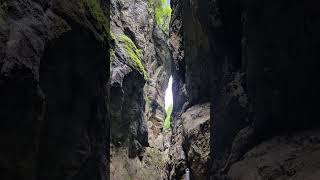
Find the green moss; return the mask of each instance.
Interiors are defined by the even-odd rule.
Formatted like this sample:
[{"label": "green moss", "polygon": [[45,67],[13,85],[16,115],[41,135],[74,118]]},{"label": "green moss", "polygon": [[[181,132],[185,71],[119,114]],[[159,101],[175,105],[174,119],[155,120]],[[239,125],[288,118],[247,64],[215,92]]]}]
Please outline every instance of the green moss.
[{"label": "green moss", "polygon": [[155,13],[155,19],[158,26],[164,31],[168,33],[169,29],[169,25],[172,11],[171,7],[168,4],[167,6],[166,0],[156,0],[156,2],[152,5],[154,5]]},{"label": "green moss", "polygon": [[172,103],[167,109],[166,111],[167,115],[164,123],[164,128],[165,130],[169,130],[170,128],[171,120],[171,116],[173,108],[173,107]]},{"label": "green moss", "polygon": [[136,69],[142,74],[143,74],[144,78],[147,79],[147,74],[143,65],[140,58],[141,54],[141,50],[138,49],[131,39],[127,36],[123,34],[124,35],[120,35],[117,39],[119,42],[124,44],[124,49],[125,47],[126,52],[130,58],[129,65],[133,66]]},{"label": "green moss", "polygon": [[115,37],[114,33],[110,32],[110,39],[116,40],[116,35]]}]

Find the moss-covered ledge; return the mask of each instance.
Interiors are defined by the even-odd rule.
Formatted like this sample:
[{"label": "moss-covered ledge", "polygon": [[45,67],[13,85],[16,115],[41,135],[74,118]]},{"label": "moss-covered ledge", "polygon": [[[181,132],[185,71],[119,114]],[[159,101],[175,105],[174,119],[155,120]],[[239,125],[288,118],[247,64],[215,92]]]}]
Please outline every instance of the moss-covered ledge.
[{"label": "moss-covered ledge", "polygon": [[118,42],[118,43],[122,44],[129,58],[128,65],[139,71],[144,77],[146,80],[147,78],[147,73],[142,63],[141,58],[141,50],[137,48],[133,41],[127,36],[124,34],[117,36],[116,38]]}]

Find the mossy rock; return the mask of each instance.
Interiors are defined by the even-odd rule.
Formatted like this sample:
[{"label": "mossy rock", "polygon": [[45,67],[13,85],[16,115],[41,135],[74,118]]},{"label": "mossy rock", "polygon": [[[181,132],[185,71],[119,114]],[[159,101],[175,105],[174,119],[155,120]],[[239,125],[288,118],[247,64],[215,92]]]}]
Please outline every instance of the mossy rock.
[{"label": "mossy rock", "polygon": [[147,78],[147,73],[143,65],[140,56],[141,58],[141,50],[139,50],[131,39],[127,36],[123,34],[117,37],[117,41],[122,44],[123,44],[123,48],[124,48],[126,52],[129,57],[129,61],[128,64],[137,70],[143,75],[146,80]]}]

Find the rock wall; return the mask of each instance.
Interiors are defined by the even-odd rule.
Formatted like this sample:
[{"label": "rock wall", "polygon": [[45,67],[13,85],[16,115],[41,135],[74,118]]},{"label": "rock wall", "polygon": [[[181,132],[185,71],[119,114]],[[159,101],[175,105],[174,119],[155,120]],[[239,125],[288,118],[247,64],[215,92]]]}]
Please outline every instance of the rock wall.
[{"label": "rock wall", "polygon": [[[201,174],[203,178],[221,179],[225,178],[238,179],[275,179],[279,177],[289,178],[289,175],[273,175],[279,173],[279,167],[273,165],[278,162],[285,163],[290,153],[279,159],[271,153],[286,153],[286,144],[293,140],[274,142],[266,141],[276,135],[281,135],[281,139],[288,133],[295,134],[299,142],[303,142],[305,138],[297,132],[319,127],[318,121],[312,117],[316,116],[316,105],[320,96],[316,92],[319,88],[319,79],[315,75],[315,68],[318,64],[317,42],[320,36],[315,32],[320,28],[318,21],[320,16],[315,7],[315,2],[281,1],[273,2],[201,0],[182,1],[172,0],[173,12],[170,33],[170,43],[173,56],[174,91],[174,116],[172,121],[173,131],[171,154],[171,179],[178,179],[183,177],[185,168],[191,168],[191,172],[200,172],[187,161],[197,156],[187,154],[185,142],[192,143],[202,142],[202,139],[186,140],[188,130],[183,125],[183,114],[195,105],[210,102],[210,143],[210,157],[203,165],[209,161],[210,170]],[[318,176],[309,172],[303,172],[307,166],[299,166],[300,159],[308,159],[306,153],[315,150],[319,143],[313,140],[311,145],[298,152],[289,165],[284,165],[284,168],[292,168],[294,172],[291,176],[296,178],[303,177],[313,178]],[[271,157],[270,162],[263,172],[255,172],[254,176],[245,173],[255,168],[262,168],[258,158]],[[284,148],[273,148],[269,153],[259,148],[271,145]],[[308,166],[312,169],[318,167],[319,163],[315,158]],[[258,151],[267,155],[255,155],[252,159],[252,154]],[[205,150],[207,146],[200,146],[200,150]],[[316,136],[317,130],[309,132]],[[197,179],[202,179],[198,175],[192,174]],[[243,162],[234,163],[244,158]],[[241,173],[238,169],[247,170]],[[253,149],[256,145],[258,150]]]},{"label": "rock wall", "polygon": [[173,90],[174,102],[172,120],[172,133],[170,153],[170,163],[169,170],[171,179],[183,179],[184,177],[186,168],[190,168],[193,178],[200,179],[205,178],[208,171],[209,156],[210,150],[209,146],[210,132],[209,124],[210,118],[210,83],[209,79],[210,67],[210,48],[205,23],[199,15],[199,13],[205,4],[201,4],[201,7],[195,4],[189,4],[183,1],[173,0],[171,4],[173,12],[170,28],[170,46],[173,56],[172,66],[173,80]]},{"label": "rock wall", "polygon": [[[225,167],[237,160],[254,145],[274,135],[317,127],[318,123],[309,117],[315,115],[315,106],[319,95],[306,93],[307,90],[312,92],[318,89],[318,85],[313,84],[319,80],[313,76],[314,70],[310,64],[317,64],[316,60],[319,55],[315,50],[316,46],[314,40],[319,39],[318,35],[312,32],[320,27],[315,19],[319,18],[317,11],[313,8],[312,2],[299,4],[296,0],[291,2],[257,3],[252,1],[248,2],[211,4],[212,7],[217,7],[217,13],[220,17],[220,26],[212,25],[212,37],[217,40],[212,47],[215,52],[222,52],[219,56],[232,61],[220,61],[234,68],[230,71],[243,75],[239,82],[244,85],[235,92],[241,92],[237,103],[233,103],[225,108],[242,105],[242,93],[248,99],[247,115],[240,116],[225,109],[219,109],[219,103],[212,106],[212,123],[218,126],[211,132],[220,139],[213,138],[212,145],[214,159],[222,160],[215,168],[224,163],[225,154],[231,151],[231,155],[226,163]],[[212,85],[214,91],[217,86],[216,92],[222,91],[227,83],[222,82]],[[231,38],[233,34],[237,36],[227,41],[230,46],[223,46],[228,39],[217,39],[226,36]],[[303,70],[299,71],[300,67],[299,62],[301,58],[306,59]],[[235,131],[225,131],[231,123],[236,125]],[[221,94],[217,93],[212,95],[212,102],[214,103]],[[221,113],[232,114],[230,124],[227,120],[226,116]],[[234,136],[238,129],[243,129],[233,138],[228,138]],[[237,74],[231,80],[231,82],[237,81]],[[234,32],[240,30],[241,34]],[[218,69],[215,74],[220,74]],[[222,100],[220,104],[226,104]],[[228,144],[233,141],[233,145]]]},{"label": "rock wall", "polygon": [[171,55],[167,43],[168,36],[159,28],[154,19],[154,1],[140,0],[132,0],[128,1],[120,0],[113,0],[111,3],[111,29],[112,39],[111,62],[111,135],[112,142],[111,146],[111,178],[114,179],[166,179],[167,150],[164,145],[166,135],[163,131],[163,124],[166,116],[164,100],[164,93],[170,77],[170,69]]},{"label": "rock wall", "polygon": [[[319,56],[315,42],[319,40],[320,36],[314,32],[319,29],[319,14],[314,6],[316,2],[303,3],[301,4],[297,1],[287,2],[265,3],[259,4],[250,1],[243,5],[243,32],[244,50],[243,66],[247,76],[247,93],[252,105],[252,116],[253,140],[259,142],[276,134],[294,133],[300,136],[296,131],[306,130],[319,127],[319,123],[311,117],[316,116],[316,105],[320,95],[311,92],[319,90],[319,79],[314,76],[315,71],[314,67],[318,64],[317,60]],[[310,162],[314,168],[318,165],[317,159],[314,159]],[[297,174],[305,173],[305,168],[296,169]],[[314,174],[306,172],[305,178],[314,178]],[[304,156],[309,152],[308,147],[300,153]],[[299,163],[299,158],[295,156],[295,163]],[[300,59],[306,59],[304,63],[300,64]],[[286,143],[280,142],[279,147]],[[278,161],[275,156],[272,161]],[[266,175],[267,179],[273,177]],[[300,142],[304,142],[303,137]]]},{"label": "rock wall", "polygon": [[[184,179],[186,168],[190,168],[192,179],[319,179],[320,156],[319,151],[320,140],[317,113],[319,98],[320,80],[317,75],[320,17],[316,2],[284,1],[184,0],[171,0],[171,6],[173,10],[169,36],[159,28],[154,19],[154,0],[148,0],[51,0],[0,0],[0,172],[2,180],[62,180],[151,179]],[[174,103],[170,133],[163,132],[163,122],[166,116],[164,105],[164,91],[172,73],[174,81],[173,85]],[[111,20],[110,29],[108,22],[109,14]]]},{"label": "rock wall", "polygon": [[319,130],[310,130],[302,132],[294,133],[275,137],[269,140],[263,142],[252,149],[243,156],[242,160],[233,164],[227,174],[230,179],[252,180],[261,179],[288,179],[292,180],[307,179],[319,179],[319,156],[320,158]]},{"label": "rock wall", "polygon": [[45,1],[25,0],[1,0],[0,5],[0,118],[1,124],[0,129],[0,172],[2,180],[69,179],[80,180],[95,179],[104,180],[108,178],[107,173],[108,136],[106,132],[108,124],[108,102],[104,100],[109,98],[107,87],[109,78],[108,32],[107,7],[95,0],[73,1],[54,0],[49,2]]}]

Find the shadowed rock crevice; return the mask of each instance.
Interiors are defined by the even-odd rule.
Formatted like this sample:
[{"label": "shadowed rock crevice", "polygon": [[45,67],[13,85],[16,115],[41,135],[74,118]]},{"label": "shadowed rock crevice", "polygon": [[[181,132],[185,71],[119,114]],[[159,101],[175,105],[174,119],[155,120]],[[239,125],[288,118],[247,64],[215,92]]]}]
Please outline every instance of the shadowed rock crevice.
[{"label": "shadowed rock crevice", "polygon": [[[204,0],[192,0],[188,1],[172,0],[173,15],[170,27],[170,46],[173,56],[173,75],[174,79],[173,92],[175,100],[172,123],[173,131],[171,148],[170,175],[172,179],[183,179],[184,170],[188,167],[192,171],[199,172],[196,167],[192,167],[189,159],[196,158],[196,154],[192,155],[187,154],[188,148],[183,142],[187,140],[187,144],[200,143],[201,139],[187,139],[189,129],[183,126],[183,115],[201,103],[210,103],[210,143],[210,155],[205,163],[209,162],[210,171],[202,173],[203,177],[215,179],[263,179],[290,178],[273,164],[280,163],[284,165],[279,168],[288,169],[296,165],[303,168],[292,168],[298,171],[296,177],[307,177],[311,179],[318,176],[306,171],[308,165],[304,166],[299,164],[299,158],[295,156],[292,164],[286,164],[284,159],[277,159],[271,152],[282,152],[286,155],[291,155],[283,149],[277,150],[278,146],[286,146],[287,141],[278,142],[268,141],[278,135],[285,138],[287,134],[297,135],[300,140],[304,139],[299,131],[309,133],[310,129],[319,127],[316,110],[319,99],[319,93],[315,93],[319,88],[319,79],[315,75],[315,69],[319,64],[318,58],[319,54],[316,43],[320,38],[319,34],[315,33],[320,27],[318,21],[320,16],[315,7],[315,2],[279,1],[275,2],[264,1]],[[262,168],[261,172],[249,173],[264,162],[258,162],[260,157],[271,157],[266,169]],[[301,159],[308,159],[307,153],[318,145],[311,145],[304,149],[305,153],[298,154]],[[250,157],[250,152],[256,152],[255,146],[265,155],[258,155],[254,158]],[[268,151],[257,145],[266,146],[275,146]],[[311,168],[319,167],[319,162],[315,159]],[[207,146],[201,146],[199,150],[204,150]],[[292,175],[291,179],[297,178]],[[316,134],[317,130],[311,132]]]},{"label": "shadowed rock crevice", "polygon": [[[186,169],[190,170],[192,180],[236,180],[285,179],[294,180],[309,179],[320,180],[320,136],[318,112],[320,81],[318,74],[319,63],[320,15],[316,1],[218,0],[170,0],[172,10],[161,0],[0,0],[0,180],[105,180],[109,179],[124,180],[183,180],[186,175]],[[170,76],[173,76],[173,95],[174,101],[170,129],[162,128],[167,115],[165,107],[165,92]],[[109,16],[108,7],[112,10]]]},{"label": "shadowed rock crevice", "polygon": [[39,179],[84,179],[89,178],[102,179],[98,172],[103,170],[99,166],[104,163],[102,157],[106,156],[99,146],[105,143],[106,139],[106,105],[104,100],[105,94],[106,71],[104,57],[104,49],[95,40],[92,36],[80,31],[71,31],[65,34],[48,45],[41,60],[40,73],[40,87],[43,91],[45,108],[43,128],[41,132],[41,141],[39,149]]},{"label": "shadowed rock crevice", "polygon": [[108,28],[108,14],[106,2],[102,3],[98,0],[85,0],[81,1],[71,0],[66,1],[62,0],[45,1],[41,0],[1,0],[0,5],[0,122],[0,172],[2,180],[16,180],[75,179],[80,180],[89,179],[106,180],[108,172],[107,156],[109,152],[108,143],[108,104],[109,59],[107,34]]},{"label": "shadowed rock crevice", "polygon": [[148,146],[148,133],[146,124],[143,118],[144,108],[144,104],[143,87],[145,83],[144,77],[137,71],[132,71],[123,77],[122,87],[118,86],[117,87],[117,83],[112,83],[112,87],[110,93],[112,97],[111,100],[111,105],[112,131],[112,143],[118,147],[122,147],[129,146],[129,157],[134,158],[140,155],[144,151],[142,147]]},{"label": "shadowed rock crevice", "polygon": [[[0,104],[1,108],[0,112],[1,126],[0,130],[1,144],[1,153],[0,168],[1,178],[5,180],[14,178],[15,179],[22,179],[25,177],[35,177],[37,146],[34,146],[39,143],[39,132],[40,122],[43,121],[43,96],[37,89],[37,82],[33,79],[33,75],[28,68],[21,66],[20,67],[16,66],[12,72],[11,76],[0,76],[0,89],[1,97]],[[20,163],[20,167],[11,162],[17,162],[18,160]],[[35,142],[33,143],[27,143],[29,142]]]}]

